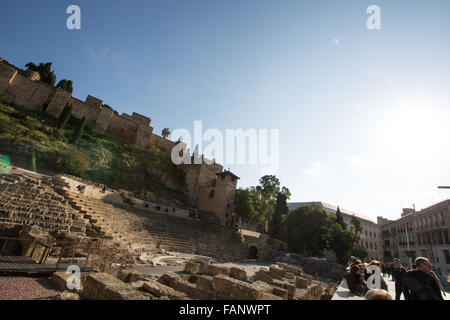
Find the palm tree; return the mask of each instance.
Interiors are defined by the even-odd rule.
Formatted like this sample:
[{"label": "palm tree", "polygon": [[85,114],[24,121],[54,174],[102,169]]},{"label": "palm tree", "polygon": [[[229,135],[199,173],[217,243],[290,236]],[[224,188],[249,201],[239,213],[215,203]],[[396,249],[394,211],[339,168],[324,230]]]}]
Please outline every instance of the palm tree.
[{"label": "palm tree", "polygon": [[352,250],[353,250],[355,243],[357,239],[358,233],[361,233],[362,231],[362,227],[361,220],[357,217],[354,214],[351,219],[351,225],[353,226],[353,230],[355,234],[354,237],[352,244]]},{"label": "palm tree", "polygon": [[164,128],[162,131],[162,136],[165,138],[167,138],[171,133],[169,129],[170,128]]}]

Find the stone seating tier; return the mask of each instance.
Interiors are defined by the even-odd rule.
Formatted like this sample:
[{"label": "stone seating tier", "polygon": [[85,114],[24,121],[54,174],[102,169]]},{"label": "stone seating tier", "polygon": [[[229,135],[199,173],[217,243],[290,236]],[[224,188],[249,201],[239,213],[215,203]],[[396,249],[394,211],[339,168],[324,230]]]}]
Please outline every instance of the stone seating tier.
[{"label": "stone seating tier", "polygon": [[117,246],[125,246],[151,250],[159,247],[169,250],[206,255],[216,257],[220,257],[232,260],[238,259],[242,248],[241,238],[234,230],[221,226],[185,218],[176,217],[159,212],[153,212],[132,207],[127,205],[111,204],[98,199],[89,198],[81,194],[66,192],[67,197],[73,206],[85,215],[100,233],[114,241]]}]

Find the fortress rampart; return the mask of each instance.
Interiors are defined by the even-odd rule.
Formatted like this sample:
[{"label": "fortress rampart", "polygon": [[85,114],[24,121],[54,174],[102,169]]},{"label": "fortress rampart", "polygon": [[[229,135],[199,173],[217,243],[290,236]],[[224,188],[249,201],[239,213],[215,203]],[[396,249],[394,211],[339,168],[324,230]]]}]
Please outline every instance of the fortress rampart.
[{"label": "fortress rampart", "polygon": [[[67,104],[72,105],[72,116],[78,119],[85,117],[88,125],[93,131],[112,137],[125,143],[133,145],[140,149],[146,149],[149,145],[153,145],[165,151],[170,155],[172,150],[176,143],[153,133],[151,125],[151,119],[136,113],[129,115],[124,113],[120,115],[101,100],[90,95],[83,101],[73,97],[71,93],[40,81],[39,73],[32,71],[25,71],[0,58],[0,97],[5,101],[26,109],[36,111],[41,111],[45,109],[45,112],[58,118]],[[194,164],[182,165],[186,179],[186,194],[192,205],[202,210],[214,213],[222,224],[235,225],[232,216],[236,191],[237,177],[227,171],[225,173],[222,166],[207,160],[202,157],[202,164]]]},{"label": "fortress rampart", "polygon": [[57,88],[46,83],[39,81],[39,74],[35,72],[22,70],[0,58],[0,94],[5,101],[27,109],[37,111],[42,110],[46,105],[46,112],[58,118],[62,111],[67,104],[72,104],[72,116],[79,119],[85,117],[88,125],[96,132],[110,136],[141,149],[146,149],[151,143],[166,151],[170,152],[175,144],[174,142],[154,134],[151,125],[151,119],[142,115],[135,113],[131,115],[125,114],[120,115],[111,108],[103,104],[102,100],[89,95],[84,102],[74,97],[68,92],[62,89]]}]

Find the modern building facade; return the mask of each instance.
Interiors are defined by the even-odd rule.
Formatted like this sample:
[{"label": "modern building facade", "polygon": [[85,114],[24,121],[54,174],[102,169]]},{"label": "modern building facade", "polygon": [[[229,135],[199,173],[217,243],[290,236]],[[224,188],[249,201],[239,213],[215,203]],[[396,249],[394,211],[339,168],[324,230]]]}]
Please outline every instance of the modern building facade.
[{"label": "modern building facade", "polygon": [[419,211],[410,208],[404,209],[400,219],[393,221],[378,217],[378,222],[382,230],[383,250],[383,257],[385,261],[391,261],[395,257],[400,258],[403,264],[409,267],[416,257],[420,256],[427,257],[435,268],[446,278],[450,273],[450,243],[449,239],[450,225],[450,200],[445,200]]}]

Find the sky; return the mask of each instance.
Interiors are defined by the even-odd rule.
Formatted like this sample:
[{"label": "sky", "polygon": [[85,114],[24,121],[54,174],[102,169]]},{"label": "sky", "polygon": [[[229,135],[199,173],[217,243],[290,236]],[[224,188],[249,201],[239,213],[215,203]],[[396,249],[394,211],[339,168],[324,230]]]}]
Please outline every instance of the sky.
[{"label": "sky", "polygon": [[[90,94],[99,98],[122,114],[135,112],[151,117],[155,133],[160,134],[163,128],[193,130],[195,121],[202,121],[204,129],[215,128],[223,132],[228,129],[279,129],[279,169],[274,173],[291,192],[291,202],[322,201],[372,217],[400,218],[401,208],[415,206],[420,209],[450,197],[450,190],[437,190],[437,185],[450,185],[450,40],[450,1],[378,0],[277,1],[273,0],[156,0],[102,1],[66,0],[40,1],[3,1],[0,13],[1,57],[22,69],[27,62],[52,62],[58,80],[71,79],[74,83],[73,96],[83,100]],[[238,187],[257,185],[261,174],[261,165],[224,165],[240,177]],[[66,8],[73,3],[81,8],[81,30],[68,30]],[[381,30],[369,30],[365,24],[369,16],[366,11],[370,5],[380,6]]]}]

